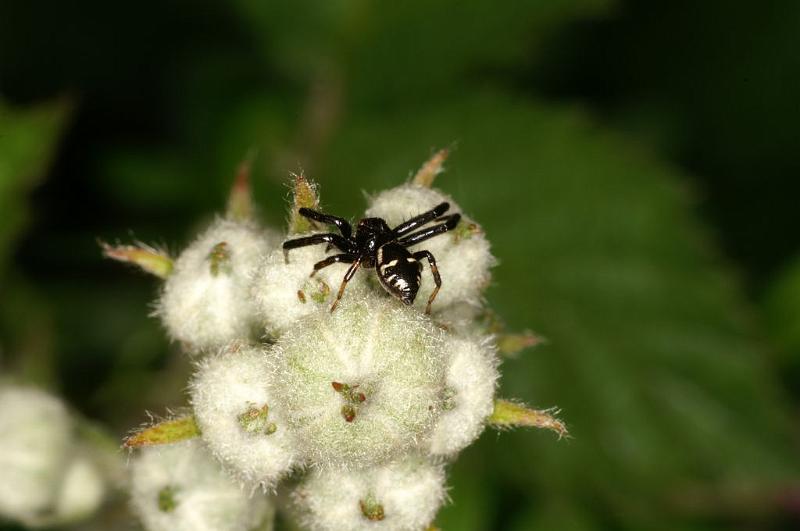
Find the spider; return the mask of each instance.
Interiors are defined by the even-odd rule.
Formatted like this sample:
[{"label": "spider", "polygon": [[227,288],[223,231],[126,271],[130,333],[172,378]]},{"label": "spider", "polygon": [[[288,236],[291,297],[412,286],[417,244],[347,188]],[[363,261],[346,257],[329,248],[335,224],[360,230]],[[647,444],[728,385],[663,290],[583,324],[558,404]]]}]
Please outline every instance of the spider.
[{"label": "spider", "polygon": [[[332,313],[341,299],[347,284],[354,276],[359,267],[375,268],[380,282],[386,291],[408,305],[413,303],[420,285],[422,266],[420,259],[427,259],[436,285],[427,302],[426,314],[430,314],[431,306],[442,284],[434,256],[427,249],[412,253],[406,248],[453,229],[460,222],[460,214],[443,215],[449,210],[449,203],[443,202],[435,207],[404,222],[392,229],[383,218],[364,218],[359,221],[354,236],[350,224],[345,219],[304,208],[298,210],[299,214],[311,220],[336,226],[341,234],[326,233],[288,240],[283,243],[284,255],[287,262],[289,250],[310,245],[325,243],[343,252],[328,257],[313,265],[312,277],[320,270],[335,263],[351,264],[344,276],[336,298],[331,307]],[[432,222],[438,222],[435,226],[423,227]]]}]

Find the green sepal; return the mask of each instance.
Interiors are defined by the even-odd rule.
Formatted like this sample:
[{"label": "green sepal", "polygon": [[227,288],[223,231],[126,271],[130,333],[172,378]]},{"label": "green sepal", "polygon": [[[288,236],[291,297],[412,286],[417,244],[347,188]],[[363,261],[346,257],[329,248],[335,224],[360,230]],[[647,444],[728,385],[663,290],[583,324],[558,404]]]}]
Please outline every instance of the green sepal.
[{"label": "green sepal", "polygon": [[123,447],[128,448],[134,448],[174,443],[200,436],[201,432],[197,424],[194,416],[187,416],[174,419],[163,421],[138,431],[126,438],[123,443]]}]

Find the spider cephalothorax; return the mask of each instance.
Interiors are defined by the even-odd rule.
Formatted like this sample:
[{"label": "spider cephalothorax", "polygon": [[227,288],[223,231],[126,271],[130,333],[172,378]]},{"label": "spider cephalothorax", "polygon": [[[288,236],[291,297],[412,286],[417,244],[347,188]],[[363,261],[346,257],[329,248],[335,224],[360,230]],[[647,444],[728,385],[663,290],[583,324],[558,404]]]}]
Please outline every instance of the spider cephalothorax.
[{"label": "spider cephalothorax", "polygon": [[[430,313],[432,303],[441,287],[441,280],[434,257],[427,249],[412,253],[406,248],[453,229],[460,221],[460,214],[444,215],[450,205],[445,202],[392,228],[381,218],[364,218],[359,221],[354,236],[350,224],[342,218],[322,213],[306,208],[299,208],[299,214],[312,220],[336,226],[342,234],[326,233],[288,240],[282,244],[288,261],[288,251],[294,248],[322,243],[326,243],[339,249],[343,253],[330,256],[315,264],[311,276],[321,269],[335,263],[345,263],[352,264],[346,272],[331,310],[335,309],[343,294],[348,281],[352,279],[359,267],[375,268],[381,284],[385,290],[406,304],[412,304],[417,294],[420,285],[422,266],[420,259],[428,259],[436,286],[429,298],[425,313]],[[432,222],[438,223],[425,228],[422,227]]]}]

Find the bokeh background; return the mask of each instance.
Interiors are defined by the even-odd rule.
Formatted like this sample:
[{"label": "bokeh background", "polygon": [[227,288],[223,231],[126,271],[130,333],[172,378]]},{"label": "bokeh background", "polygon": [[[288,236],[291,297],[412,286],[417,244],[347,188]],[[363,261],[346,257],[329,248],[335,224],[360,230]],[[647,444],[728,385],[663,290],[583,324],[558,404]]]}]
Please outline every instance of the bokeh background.
[{"label": "bokeh background", "polygon": [[[3,372],[55,390],[86,416],[103,423],[118,437],[145,419],[145,409],[159,413],[185,404],[184,386],[190,367],[149,314],[158,281],[101,259],[96,240],[144,240],[178,250],[223,204],[237,165],[249,153],[255,156],[253,180],[264,221],[279,225],[285,221],[288,173],[302,171],[320,184],[324,209],[356,218],[364,208],[364,194],[403,182],[437,147],[455,147],[439,184],[484,226],[500,262],[487,298],[512,329],[533,329],[549,342],[506,362],[502,393],[541,407],[559,406],[574,438],[560,441],[545,432],[486,433],[452,468],[452,503],[436,521],[444,531],[800,529],[800,462],[798,456],[800,385],[800,4],[794,0],[737,1],[635,0],[437,1],[372,2],[365,0],[141,0],[137,2],[4,0],[0,2],[0,335]],[[107,529],[133,529],[123,513]]]}]

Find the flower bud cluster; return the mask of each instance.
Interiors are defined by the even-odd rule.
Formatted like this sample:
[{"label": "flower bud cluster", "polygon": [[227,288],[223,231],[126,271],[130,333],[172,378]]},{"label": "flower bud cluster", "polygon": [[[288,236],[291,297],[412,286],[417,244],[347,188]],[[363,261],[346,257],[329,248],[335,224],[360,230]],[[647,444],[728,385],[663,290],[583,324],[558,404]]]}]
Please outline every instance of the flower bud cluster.
[{"label": "flower bud cluster", "polygon": [[61,400],[40,390],[0,383],[0,479],[0,518],[15,520],[29,527],[46,527],[71,523],[89,516],[101,505],[109,485],[98,463],[93,458],[93,454],[76,435],[76,420]]},{"label": "flower bud cluster", "polygon": [[483,294],[495,262],[482,229],[442,192],[415,184],[408,184],[374,195],[364,217],[381,217],[392,227],[445,201],[452,205],[447,214],[463,214],[459,225],[412,248],[433,253],[443,282],[429,315],[424,312],[435,285],[427,262],[414,304],[407,305],[387,292],[375,277],[378,270],[361,268],[348,283],[340,301],[337,297],[348,264],[333,264],[311,275],[315,264],[340,251],[319,243],[285,252],[281,245],[284,240],[336,229],[310,224],[312,231],[278,238],[249,221],[218,220],[180,255],[166,281],[156,311],[171,337],[200,355],[189,388],[190,404],[201,439],[148,449],[133,460],[133,505],[149,531],[172,529],[249,530],[270,516],[272,503],[262,494],[286,486],[285,508],[302,527],[312,530],[352,530],[419,531],[431,523],[446,497],[445,465],[479,436],[492,412],[498,377],[496,343],[476,323],[484,305]]}]

